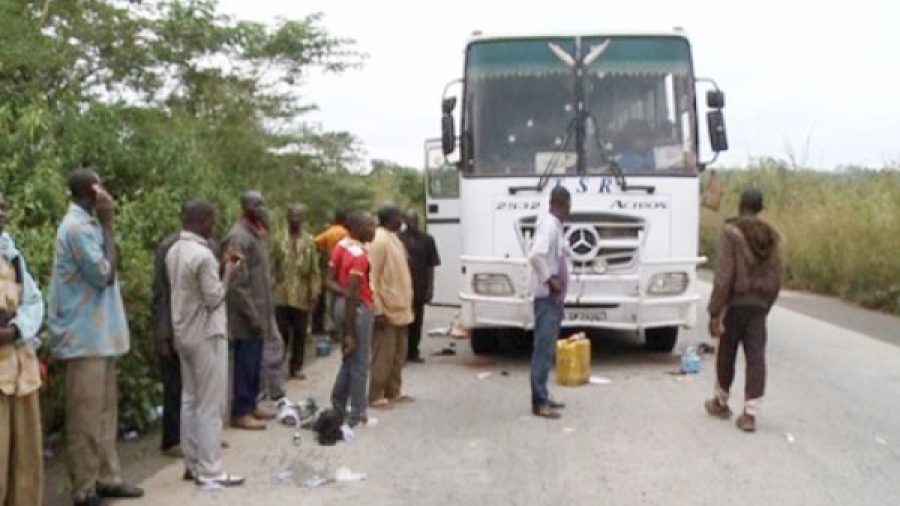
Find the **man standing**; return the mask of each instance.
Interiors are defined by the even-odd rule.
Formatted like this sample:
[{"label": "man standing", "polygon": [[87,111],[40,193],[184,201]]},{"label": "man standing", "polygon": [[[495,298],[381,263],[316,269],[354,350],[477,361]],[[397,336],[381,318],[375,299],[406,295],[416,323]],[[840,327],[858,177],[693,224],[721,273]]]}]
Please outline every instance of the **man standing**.
[{"label": "man standing", "polygon": [[375,328],[373,342],[372,370],[369,391],[370,405],[375,408],[388,408],[392,402],[412,401],[411,397],[401,395],[403,366],[407,356],[407,329],[414,319],[412,308],[413,296],[412,283],[406,249],[398,236],[402,223],[402,213],[396,205],[386,204],[379,212],[380,224],[368,249],[371,269],[370,274],[374,298]]},{"label": "man standing", "polygon": [[[375,231],[375,220],[369,213],[361,212],[350,218],[351,238],[333,251],[332,262],[337,277],[329,285],[337,295],[335,299],[335,314],[342,313],[339,319],[343,358],[332,392],[332,408],[348,421],[351,426],[368,423],[366,393],[369,365],[369,349],[372,335],[373,317],[371,309],[373,300],[369,276],[370,269],[368,256],[363,245],[373,239]],[[349,400],[350,416],[346,415]]]},{"label": "man standing", "polygon": [[35,352],[39,344],[38,334],[44,315],[44,305],[41,294],[11,236],[4,231],[7,213],[7,203],[4,194],[0,192],[0,506],[38,506],[42,505],[43,485],[42,437],[39,391],[41,384],[39,363]]},{"label": "man standing", "polygon": [[303,365],[309,313],[319,295],[322,283],[319,266],[318,252],[313,237],[303,229],[305,207],[300,203],[290,205],[287,215],[287,227],[277,240],[272,242],[272,254],[276,291],[276,319],[279,331],[284,340],[286,349],[290,349],[289,373],[292,378],[305,379],[301,371]]},{"label": "man standing", "polygon": [[[233,226],[225,241],[224,252],[237,255],[241,262],[228,293],[228,323],[231,337],[234,341],[234,368],[232,414],[232,425],[237,428],[249,430],[262,430],[267,427],[263,421],[273,419],[274,415],[257,407],[263,363],[264,346],[278,352],[283,356],[283,349],[274,322],[274,307],[271,293],[270,270],[265,240],[267,229],[265,205],[262,195],[256,191],[250,191],[241,196],[242,218]],[[278,383],[278,371],[274,371],[276,383],[272,388],[279,388],[283,382]],[[278,356],[279,369],[283,358]],[[275,353],[266,353],[270,358]]]},{"label": "man standing", "polygon": [[175,350],[172,323],[169,280],[166,271],[165,257],[170,248],[178,239],[180,233],[173,233],[163,239],[157,248],[154,261],[154,273],[152,291],[151,318],[155,345],[163,388],[162,440],[161,449],[165,454],[175,457],[181,457],[180,440],[180,420],[182,385],[180,360]]},{"label": "man standing", "polygon": [[[333,250],[338,243],[349,236],[346,212],[338,209],[335,213],[333,223],[326,228],[323,232],[316,236],[315,241],[320,253],[320,271],[327,271]],[[323,289],[314,309],[312,327],[312,333],[322,335],[325,331],[325,314],[334,315],[334,293]],[[332,321],[331,330],[333,343],[341,338],[337,336],[336,323]]]},{"label": "man standing", "polygon": [[767,338],[766,317],[778,296],[782,280],[779,233],[756,215],[763,209],[763,195],[758,189],[752,188],[742,192],[738,217],[727,221],[719,242],[715,277],[708,309],[710,317],[709,330],[712,337],[721,339],[717,355],[717,379],[714,397],[705,402],[706,411],[712,416],[727,419],[732,415],[728,405],[729,391],[734,378],[737,349],[742,344],[746,361],[745,403],[743,412],[736,421],[737,428],[747,432],[754,432],[764,392],[766,372],[765,351]]},{"label": "man standing", "polygon": [[238,256],[232,253],[225,254],[224,279],[220,280],[220,266],[208,242],[215,223],[215,209],[210,203],[199,199],[188,202],[183,209],[183,228],[178,240],[170,249],[166,256],[167,277],[172,280],[171,309],[173,329],[184,381],[182,412],[182,436],[186,478],[195,479],[198,485],[215,484],[223,486],[235,486],[243,484],[245,478],[224,473],[221,467],[222,412],[223,400],[227,394],[228,359],[226,295],[238,262]]},{"label": "man standing", "polygon": [[551,419],[558,419],[562,415],[555,409],[563,409],[564,404],[551,400],[547,386],[548,378],[553,361],[557,341],[563,316],[563,306],[568,286],[568,271],[563,232],[563,222],[568,219],[571,206],[571,198],[568,190],[561,186],[557,186],[550,193],[550,212],[539,217],[528,257],[530,267],[531,289],[534,296],[534,342],[531,367],[532,410],[534,415]]},{"label": "man standing", "polygon": [[117,407],[118,398],[116,360],[129,351],[129,332],[118,281],[113,200],[103,187],[96,171],[82,168],[71,172],[68,183],[72,202],[57,232],[48,317],[51,350],[53,357],[65,363],[65,376],[67,465],[72,482],[75,505],[99,505],[99,498],[131,498],[143,496],[143,490],[122,482],[116,444],[118,424]]},{"label": "man standing", "polygon": [[434,270],[440,263],[440,258],[433,237],[419,228],[419,220],[418,213],[413,209],[409,209],[404,216],[406,230],[399,235],[408,252],[413,284],[413,298],[414,318],[413,322],[409,327],[409,337],[407,355],[407,361],[418,363],[424,362],[419,349],[422,332],[425,304],[430,303],[433,297],[434,281]]}]

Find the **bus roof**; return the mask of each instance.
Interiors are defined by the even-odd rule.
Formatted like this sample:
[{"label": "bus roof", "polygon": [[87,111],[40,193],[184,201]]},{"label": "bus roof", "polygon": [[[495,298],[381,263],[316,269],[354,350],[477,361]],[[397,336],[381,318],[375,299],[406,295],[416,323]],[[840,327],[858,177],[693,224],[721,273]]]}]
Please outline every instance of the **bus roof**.
[{"label": "bus roof", "polygon": [[602,37],[606,36],[615,37],[676,37],[688,40],[688,36],[684,29],[676,27],[670,30],[649,31],[619,30],[612,30],[600,32],[588,33],[561,33],[557,32],[537,33],[509,34],[484,34],[477,30],[472,33],[468,40],[467,45],[474,42],[487,41],[551,38],[586,37]]}]

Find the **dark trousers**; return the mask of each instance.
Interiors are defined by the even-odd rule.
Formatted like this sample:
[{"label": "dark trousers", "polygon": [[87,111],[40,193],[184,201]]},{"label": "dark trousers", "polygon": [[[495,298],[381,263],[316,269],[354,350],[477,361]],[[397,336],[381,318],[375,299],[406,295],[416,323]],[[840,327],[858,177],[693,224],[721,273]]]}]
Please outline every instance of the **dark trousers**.
[{"label": "dark trousers", "polygon": [[261,364],[263,351],[263,339],[239,339],[234,341],[234,364],[232,418],[238,418],[251,413],[255,410],[260,387]]},{"label": "dark trousers", "polygon": [[326,294],[324,292],[318,296],[312,315],[312,332],[315,334],[320,335],[325,333],[326,298]]},{"label": "dark trousers", "polygon": [[300,372],[303,366],[305,350],[305,344],[307,337],[307,330],[308,312],[301,309],[289,306],[276,306],[276,318],[279,331],[282,336],[285,347],[285,354],[290,356],[288,361],[289,367],[289,375],[294,376]]},{"label": "dark trousers", "polygon": [[553,366],[557,342],[564,311],[562,304],[551,298],[536,298],[534,302],[534,344],[531,363],[531,392],[532,406],[536,408],[550,404],[550,395],[547,385],[550,371]]},{"label": "dark trousers", "polygon": [[728,307],[724,321],[725,333],[720,340],[717,358],[717,381],[719,386],[726,395],[729,391],[735,377],[735,364],[738,347],[742,345],[746,361],[745,399],[750,401],[762,398],[764,394],[766,375],[765,350],[767,338],[766,325],[767,308],[748,306]]},{"label": "dark trousers", "polygon": [[413,360],[418,359],[420,356],[419,346],[421,341],[425,307],[425,302],[415,301],[414,304],[414,321],[408,326],[408,337],[407,360]]},{"label": "dark trousers", "polygon": [[180,444],[180,417],[182,390],[181,368],[179,356],[173,350],[168,357],[159,357],[160,374],[163,388],[162,439],[161,448],[165,450]]}]

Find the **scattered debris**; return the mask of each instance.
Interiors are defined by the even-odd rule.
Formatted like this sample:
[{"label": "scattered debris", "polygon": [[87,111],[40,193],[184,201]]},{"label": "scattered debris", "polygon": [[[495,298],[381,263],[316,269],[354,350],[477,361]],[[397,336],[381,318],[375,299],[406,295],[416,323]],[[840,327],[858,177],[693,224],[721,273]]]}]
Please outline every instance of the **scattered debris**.
[{"label": "scattered debris", "polygon": [[504,370],[503,372],[502,370],[500,374],[503,376],[509,376],[509,372]]},{"label": "scattered debris", "polygon": [[302,441],[302,435],[300,431],[298,431],[294,433],[293,438],[293,445],[296,446],[300,446]]},{"label": "scattered debris", "polygon": [[310,419],[314,420],[319,410],[317,405],[314,399],[310,398],[294,403],[285,397],[276,403],[277,413],[276,420],[284,425],[293,427],[302,426]]},{"label": "scattered debris", "polygon": [[785,438],[788,443],[793,444],[796,440],[795,436],[793,434],[789,433],[785,433]]},{"label": "scattered debris", "polygon": [[351,427],[347,424],[343,424],[340,428],[343,440],[348,442],[355,439],[355,433]]},{"label": "scattered debris", "polygon": [[334,446],[343,436],[342,427],[343,423],[342,416],[330,408],[320,413],[313,426],[313,430],[318,433],[317,439],[320,445],[327,446]]},{"label": "scattered debris", "polygon": [[697,346],[697,351],[700,355],[709,354],[714,354],[716,350],[715,345],[708,343],[702,343]]},{"label": "scattered debris", "polygon": [[566,427],[562,430],[565,434],[569,434],[575,432],[575,428],[571,427]]},{"label": "scattered debris", "polygon": [[444,337],[449,335],[450,331],[450,327],[433,327],[428,330],[428,335],[431,337]]},{"label": "scattered debris", "polygon": [[446,347],[439,351],[431,354],[431,356],[456,356],[456,352],[453,348]]},{"label": "scattered debris", "polygon": [[591,376],[589,379],[589,383],[593,385],[606,385],[611,383],[612,381],[609,379],[604,377],[596,376]]},{"label": "scattered debris", "polygon": [[310,478],[305,481],[304,484],[305,487],[310,489],[319,488],[331,482],[331,480],[324,478],[320,476],[316,475],[316,476]]},{"label": "scattered debris", "polygon": [[343,466],[336,470],[335,477],[335,481],[340,482],[357,482],[365,480],[367,477],[366,473],[356,473],[352,471],[349,467]]},{"label": "scattered debris", "polygon": [[486,379],[492,376],[492,372],[486,371],[485,372],[481,372],[476,374],[477,379],[482,380]]},{"label": "scattered debris", "polygon": [[876,437],[875,440],[877,443],[883,446],[887,446],[887,442],[884,438],[880,437]]},{"label": "scattered debris", "polygon": [[685,374],[696,374],[700,372],[701,360],[694,347],[688,347],[681,356],[680,367],[680,371]]},{"label": "scattered debris", "polygon": [[465,339],[470,337],[470,331],[458,323],[454,323],[451,329],[450,328],[449,336],[453,338],[461,339]]}]

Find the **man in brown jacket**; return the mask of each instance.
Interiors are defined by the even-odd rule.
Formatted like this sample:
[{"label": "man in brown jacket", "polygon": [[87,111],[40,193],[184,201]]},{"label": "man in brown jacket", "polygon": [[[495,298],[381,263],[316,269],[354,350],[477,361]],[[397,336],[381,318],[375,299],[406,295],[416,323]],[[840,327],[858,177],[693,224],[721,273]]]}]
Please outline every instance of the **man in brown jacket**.
[{"label": "man in brown jacket", "polygon": [[718,245],[717,264],[713,290],[708,308],[710,317],[709,330],[712,337],[720,339],[717,357],[717,380],[714,397],[705,402],[705,408],[710,415],[725,419],[731,418],[731,411],[728,405],[729,391],[734,378],[736,353],[739,345],[743,346],[746,364],[745,403],[743,412],[736,421],[737,428],[753,433],[764,392],[766,371],[765,356],[767,314],[777,298],[782,280],[779,236],[775,229],[756,215],[763,209],[763,197],[759,189],[751,188],[742,192],[739,216],[727,221]]}]

